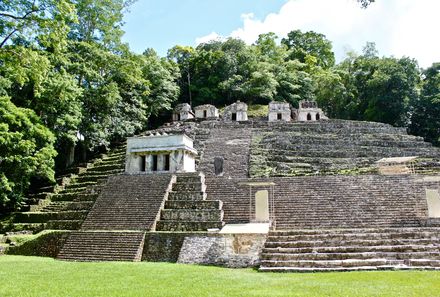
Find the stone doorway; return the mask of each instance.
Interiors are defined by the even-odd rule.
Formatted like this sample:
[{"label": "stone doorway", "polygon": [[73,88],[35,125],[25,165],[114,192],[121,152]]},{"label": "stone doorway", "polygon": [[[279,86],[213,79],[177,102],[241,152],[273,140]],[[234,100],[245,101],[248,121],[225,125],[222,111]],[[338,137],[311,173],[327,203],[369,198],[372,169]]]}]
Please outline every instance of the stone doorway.
[{"label": "stone doorway", "polygon": [[238,184],[249,186],[249,223],[269,223],[271,228],[274,230],[276,229],[276,220],[275,197],[275,188],[276,184],[273,182],[267,182],[251,181]]}]

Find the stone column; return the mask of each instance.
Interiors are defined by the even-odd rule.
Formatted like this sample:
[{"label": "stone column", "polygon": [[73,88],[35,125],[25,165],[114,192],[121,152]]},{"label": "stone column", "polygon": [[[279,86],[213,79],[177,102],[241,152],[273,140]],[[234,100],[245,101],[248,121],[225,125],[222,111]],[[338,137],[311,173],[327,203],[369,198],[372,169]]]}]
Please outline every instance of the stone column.
[{"label": "stone column", "polygon": [[165,158],[164,154],[159,154],[158,157],[158,168],[157,166],[158,171],[164,171],[165,165]]},{"label": "stone column", "polygon": [[151,154],[149,154],[145,156],[146,164],[145,169],[146,167],[146,172],[152,173],[150,172],[152,172],[153,164],[153,158]]}]

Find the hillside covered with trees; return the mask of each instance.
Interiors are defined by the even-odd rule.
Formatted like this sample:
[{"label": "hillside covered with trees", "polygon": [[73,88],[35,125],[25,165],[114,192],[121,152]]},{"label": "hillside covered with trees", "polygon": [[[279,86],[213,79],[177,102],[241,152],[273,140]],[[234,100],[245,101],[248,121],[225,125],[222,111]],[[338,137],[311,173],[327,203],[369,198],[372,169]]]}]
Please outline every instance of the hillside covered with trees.
[{"label": "hillside covered with trees", "polygon": [[8,0],[0,2],[0,215],[18,208],[30,187],[54,181],[54,173],[84,160],[93,152],[107,148],[112,144],[157,124],[161,115],[166,115],[176,102],[190,102],[193,106],[208,103],[221,107],[239,100],[252,104],[266,104],[273,100],[286,101],[296,106],[300,99],[317,100],[330,117],[335,118],[374,121],[407,127],[410,133],[421,136],[435,144],[440,145],[440,63],[434,63],[427,69],[420,69],[416,60],[409,57],[381,57],[373,43],[367,43],[362,53],[349,52],[343,61],[336,63],[330,40],[320,33],[294,30],[281,40],[273,33],[262,34],[254,44],[249,45],[238,39],[216,40],[193,47],[177,45],[169,50],[167,57],[159,57],[153,49],[146,49],[142,55],[131,51],[128,45],[121,42],[123,17],[132,1],[122,0]]}]

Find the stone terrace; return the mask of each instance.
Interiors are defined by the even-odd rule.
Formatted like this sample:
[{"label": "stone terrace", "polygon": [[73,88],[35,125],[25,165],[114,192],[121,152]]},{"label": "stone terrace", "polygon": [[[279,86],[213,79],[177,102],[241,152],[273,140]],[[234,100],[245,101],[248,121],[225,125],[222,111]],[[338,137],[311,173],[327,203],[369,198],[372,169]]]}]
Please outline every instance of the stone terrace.
[{"label": "stone terrace", "polygon": [[440,149],[426,142],[420,137],[408,135],[404,128],[397,128],[383,123],[350,121],[344,120],[330,120],[303,123],[299,122],[269,122],[264,121],[226,122],[211,120],[212,121],[174,123],[150,132],[165,132],[170,133],[183,132],[193,138],[195,146],[199,153],[198,166],[198,171],[202,171],[207,177],[215,175],[213,164],[215,156],[224,158],[224,176],[237,177],[293,176],[321,174],[320,175],[375,173],[374,163],[383,157],[416,156],[421,157],[424,163],[436,166],[440,169]]},{"label": "stone terrace", "polygon": [[265,176],[291,176],[321,174],[353,174],[365,172],[375,172],[374,162],[385,157],[408,156],[415,156],[438,159],[440,155],[440,149],[426,142],[420,137],[408,135],[404,129],[380,123],[336,120],[308,123],[255,123],[252,138],[252,148],[250,156],[250,175],[254,177]]},{"label": "stone terrace", "polygon": [[260,271],[280,271],[284,272],[291,271],[301,272],[314,271],[343,271],[366,270],[393,269],[435,269],[440,270],[440,228],[369,228],[366,229],[293,230],[287,231],[274,231],[270,232],[261,256],[261,262]]},{"label": "stone terrace", "polygon": [[[249,186],[242,184],[251,181],[271,181],[275,183],[275,208],[276,226],[277,230],[302,229],[388,227],[420,226],[426,224],[427,214],[427,205],[423,183],[415,182],[414,177],[408,176],[391,177],[374,175],[359,175],[357,176],[316,176],[257,179],[206,178],[207,191],[208,198],[223,201],[224,221],[228,223],[249,221],[249,190]],[[251,199],[255,199],[254,194],[256,190],[268,189],[264,187],[254,187]]]}]

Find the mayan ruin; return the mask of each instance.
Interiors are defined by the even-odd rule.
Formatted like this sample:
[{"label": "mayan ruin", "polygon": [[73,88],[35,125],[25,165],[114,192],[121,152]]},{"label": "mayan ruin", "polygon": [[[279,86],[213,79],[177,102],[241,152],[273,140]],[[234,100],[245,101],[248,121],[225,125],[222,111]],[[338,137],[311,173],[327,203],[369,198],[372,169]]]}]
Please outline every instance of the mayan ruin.
[{"label": "mayan ruin", "polygon": [[214,106],[205,105],[192,110],[188,104],[177,105],[172,120],[161,127],[127,139],[126,145],[78,173],[78,177],[62,191],[52,196],[48,205],[43,201],[16,217],[16,224],[29,228],[74,229],[61,238],[63,243],[54,255],[59,259],[81,261],[168,261],[182,263],[212,264],[230,267],[259,267],[259,271],[341,271],[375,269],[425,269],[438,267],[439,261],[430,254],[438,248],[431,245],[430,238],[440,230],[440,158],[440,150],[401,129],[386,124],[329,119],[313,101],[301,101],[299,110],[284,103],[270,102],[266,119],[248,118],[246,103],[238,102],[226,107],[221,115]]}]

